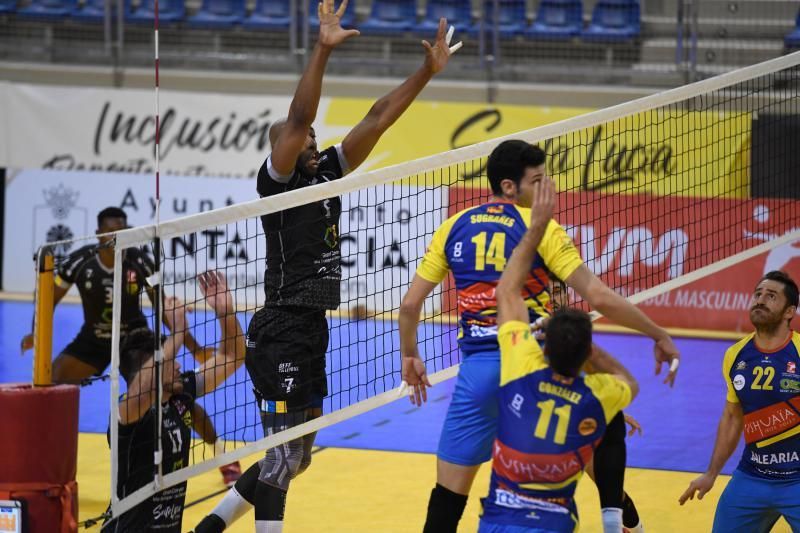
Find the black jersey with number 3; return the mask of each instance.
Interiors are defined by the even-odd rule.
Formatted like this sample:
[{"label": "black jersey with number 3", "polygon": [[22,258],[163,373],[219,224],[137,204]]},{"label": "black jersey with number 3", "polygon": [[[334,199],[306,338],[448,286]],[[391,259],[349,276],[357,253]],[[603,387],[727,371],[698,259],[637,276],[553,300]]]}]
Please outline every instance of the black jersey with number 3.
[{"label": "black jersey with number 3", "polygon": [[[133,493],[153,480],[154,467],[153,463],[155,434],[154,419],[156,415],[155,408],[151,408],[142,418],[131,424],[119,425],[118,496],[122,498]],[[163,454],[163,475],[188,466],[191,440],[192,408],[197,391],[197,379],[194,371],[181,374],[183,389],[180,394],[174,394],[162,406],[162,431],[161,442]],[[159,492],[103,527],[104,532],[122,533],[150,531],[172,533],[180,533],[187,483],[184,482]]]},{"label": "black jersey with number 3", "polygon": [[[303,205],[261,217],[267,243],[267,263],[265,278],[266,305],[289,305],[320,309],[337,309],[340,301],[341,262],[339,231],[339,220],[341,213],[341,200],[337,196],[320,201]],[[348,170],[340,145],[328,148],[319,154],[317,175],[309,177],[295,170],[291,175],[282,177],[271,167],[271,159],[267,159],[258,172],[257,191],[262,197],[269,196],[341,178]]]},{"label": "black jersey with number 3", "polygon": [[[81,334],[89,334],[97,338],[110,341],[111,337],[113,290],[113,268],[109,268],[102,264],[98,255],[98,244],[82,247],[73,253],[57,267],[56,284],[65,290],[76,284],[81,297],[84,314],[84,324],[81,330]],[[148,325],[142,312],[139,299],[142,291],[146,286],[146,279],[154,272],[153,264],[147,255],[139,249],[131,248],[124,251],[122,294],[121,308],[122,312],[121,327],[122,332]]]}]

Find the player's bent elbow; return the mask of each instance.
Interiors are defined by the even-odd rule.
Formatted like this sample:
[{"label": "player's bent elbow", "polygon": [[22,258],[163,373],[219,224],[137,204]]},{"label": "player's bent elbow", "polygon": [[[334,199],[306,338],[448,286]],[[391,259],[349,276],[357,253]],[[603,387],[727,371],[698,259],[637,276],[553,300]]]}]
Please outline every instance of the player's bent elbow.
[{"label": "player's bent elbow", "polygon": [[635,399],[638,395],[640,389],[638,382],[635,378],[631,377],[626,380],[631,391],[631,400]]}]

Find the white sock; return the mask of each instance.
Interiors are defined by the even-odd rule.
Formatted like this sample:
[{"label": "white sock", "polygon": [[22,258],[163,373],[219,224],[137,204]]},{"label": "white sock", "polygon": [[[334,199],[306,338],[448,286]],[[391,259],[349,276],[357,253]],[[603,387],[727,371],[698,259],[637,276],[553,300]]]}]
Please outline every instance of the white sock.
[{"label": "white sock", "polygon": [[256,533],[282,533],[283,521],[275,521],[255,520],[255,529]]},{"label": "white sock", "polygon": [[211,513],[214,514],[223,520],[226,524],[226,528],[231,526],[238,519],[252,509],[252,505],[243,498],[234,487],[229,490]]},{"label": "white sock", "polygon": [[603,528],[604,533],[621,533],[623,526],[622,515],[623,517],[623,512],[621,508],[601,508]]}]

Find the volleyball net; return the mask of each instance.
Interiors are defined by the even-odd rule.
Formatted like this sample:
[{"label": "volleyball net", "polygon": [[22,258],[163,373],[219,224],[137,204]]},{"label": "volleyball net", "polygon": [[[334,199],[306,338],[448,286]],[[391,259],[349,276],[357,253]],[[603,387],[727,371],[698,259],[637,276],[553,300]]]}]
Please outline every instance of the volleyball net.
[{"label": "volleyball net", "polygon": [[[615,290],[637,303],[662,326],[736,330],[747,307],[746,297],[763,271],[791,268],[800,234],[797,169],[800,163],[800,52],[713,78],[570,119],[425,158],[191,216],[116,233],[113,294],[145,294],[124,264],[133,249],[154,259],[154,270],[147,280],[163,309],[144,307],[151,328],[161,328],[166,340],[175,335],[174,306],[188,317],[181,326],[192,339],[178,350],[176,359],[183,371],[235,348],[223,323],[235,315],[244,336],[254,313],[265,305],[264,275],[268,242],[260,219],[310,205],[319,213],[317,222],[326,228],[323,240],[333,253],[341,251],[341,276],[328,276],[339,286],[340,306],[328,313],[329,337],[326,358],[324,416],[267,437],[263,434],[254,389],[240,357],[233,357],[235,367],[198,401],[215,428],[221,446],[211,447],[193,439],[188,463],[165,469],[163,439],[154,439],[155,462],[143,474],[150,480],[143,488],[121,497],[113,490],[111,512],[119,515],[153,494],[213,468],[342,421],[402,397],[397,316],[402,299],[437,227],[451,215],[489,199],[492,193],[485,175],[486,158],[501,141],[511,138],[537,144],[547,152],[546,168],[559,190],[556,220],[565,227],[589,268]],[[456,375],[459,363],[456,288],[448,278],[426,299],[418,335],[419,349],[434,383]],[[126,386],[119,373],[126,333],[120,298],[113,299],[111,390],[112,420],[120,420],[119,399]],[[232,305],[220,308],[200,279],[208,272],[219,272],[231,294]],[[112,487],[118,486],[121,427],[111,423]],[[175,392],[167,379],[153,379],[155,406]],[[149,361],[157,375],[174,371],[157,356]],[[296,227],[286,234],[298,235],[309,228]],[[491,240],[486,240],[485,255],[491,256]],[[718,322],[697,317],[713,313]]]}]

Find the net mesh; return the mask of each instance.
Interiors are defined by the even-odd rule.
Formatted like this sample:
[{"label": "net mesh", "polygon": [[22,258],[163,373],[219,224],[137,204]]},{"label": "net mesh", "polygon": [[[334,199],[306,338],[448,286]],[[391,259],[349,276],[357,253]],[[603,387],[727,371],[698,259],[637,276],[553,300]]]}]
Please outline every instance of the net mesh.
[{"label": "net mesh", "polygon": [[[230,377],[198,400],[225,446],[224,454],[193,439],[187,460],[162,465],[163,479],[154,480],[152,461],[140,475],[142,489],[115,497],[111,507],[116,515],[163,487],[179,483],[200,472],[320,428],[399,397],[400,365],[397,314],[404,294],[437,227],[450,216],[491,197],[485,171],[487,156],[502,138],[424,159],[150,227],[130,229],[117,235],[117,258],[135,247],[150,247],[158,234],[163,260],[157,267],[165,296],[178,298],[190,307],[186,329],[197,342],[177,352],[182,369],[196,368],[205,357],[221,357],[226,350],[220,322],[234,310],[214,313],[197,287],[200,273],[217,270],[227,281],[243,332],[268,299],[270,343],[288,352],[310,350],[314,342],[327,344],[325,371],[300,356],[279,363],[307,365],[302,382],[289,383],[287,391],[326,392],[323,417],[264,439],[249,367],[239,366]],[[548,154],[547,169],[559,188],[556,219],[564,226],[591,270],[616,291],[642,302],[643,309],[664,326],[738,329],[722,318],[748,308],[736,289],[747,294],[757,278],[742,280],[741,266],[762,258],[750,271],[789,267],[796,233],[800,134],[800,53],[564,122],[510,136],[540,144]],[[426,300],[417,337],[429,371],[452,376],[459,361],[456,293],[452,280],[444,281]],[[284,217],[281,250],[268,249],[260,217]],[[285,376],[262,376],[284,390],[294,375],[289,367]],[[117,261],[116,281],[122,291],[129,279]],[[123,429],[112,429],[112,446],[122,446]],[[328,306],[328,325],[320,330],[317,318]],[[114,476],[131,476],[115,458]],[[699,321],[694,313],[714,310],[712,319]],[[115,343],[114,365],[126,357]],[[117,406],[117,380],[112,386],[112,406]],[[265,290],[264,265],[269,265]],[[703,287],[693,286],[705,275]],[[248,350],[257,341],[247,338]]]}]

